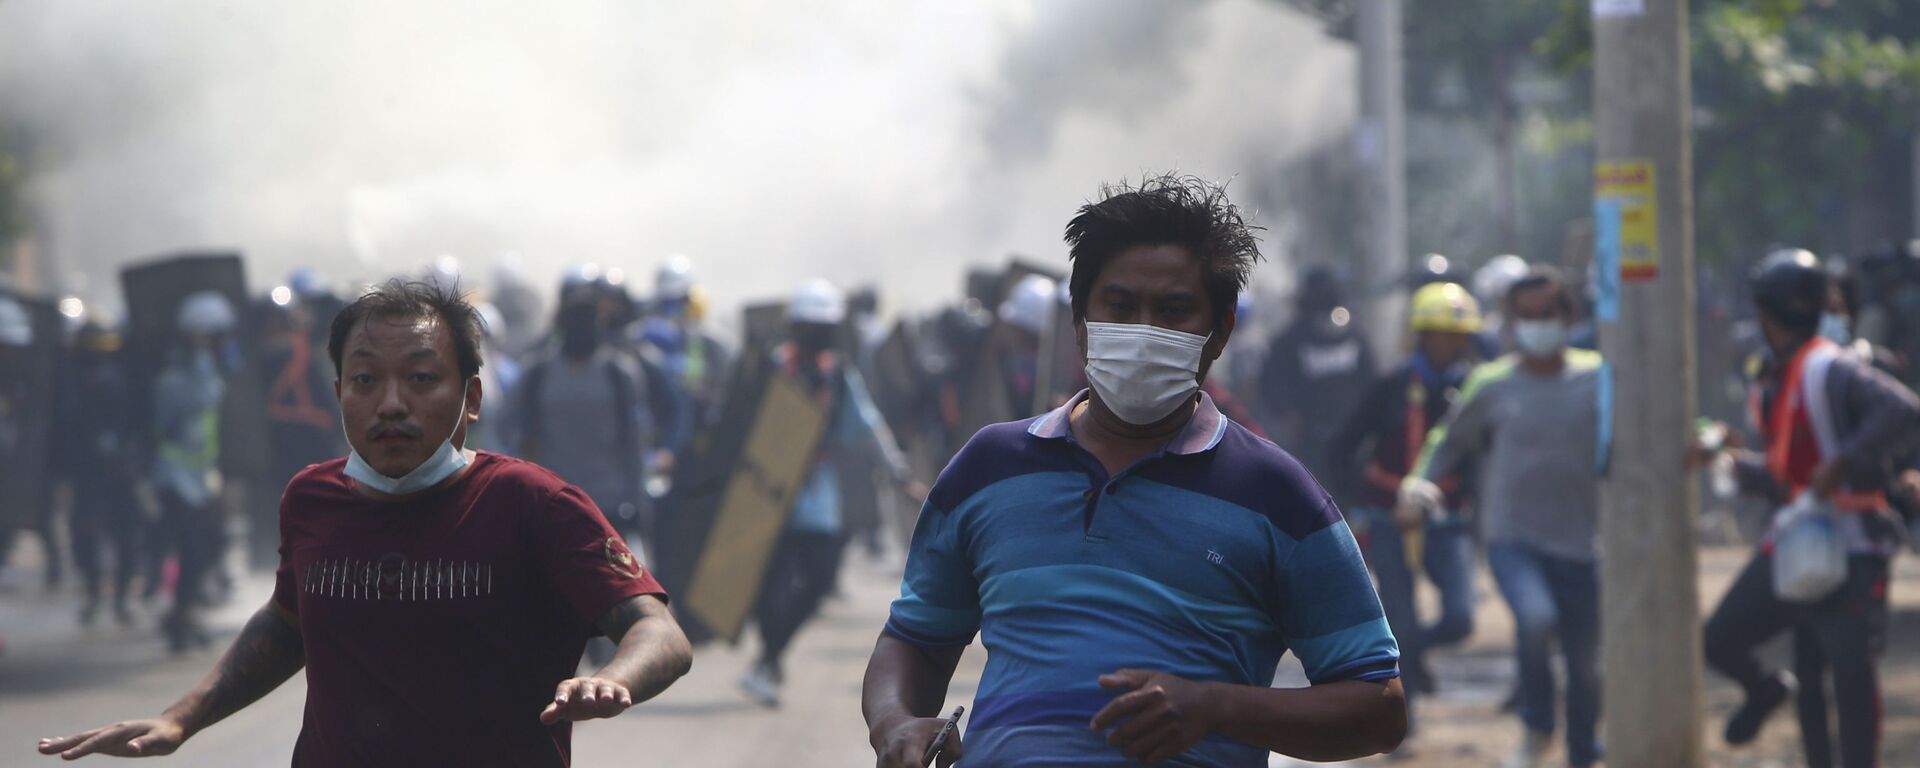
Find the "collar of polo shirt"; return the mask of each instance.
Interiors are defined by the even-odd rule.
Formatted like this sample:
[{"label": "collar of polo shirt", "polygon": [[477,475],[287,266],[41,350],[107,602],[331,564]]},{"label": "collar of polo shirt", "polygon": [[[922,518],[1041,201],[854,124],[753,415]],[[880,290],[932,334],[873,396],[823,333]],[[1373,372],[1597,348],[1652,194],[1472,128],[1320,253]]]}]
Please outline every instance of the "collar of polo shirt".
[{"label": "collar of polo shirt", "polygon": [[[1179,434],[1167,444],[1166,452],[1178,455],[1198,454],[1211,450],[1218,445],[1225,433],[1227,421],[1206,392],[1200,391],[1198,405],[1192,417]],[[1070,439],[1069,416],[1075,408],[1090,397],[1090,390],[1083,389],[1066,403],[1035,420],[1028,429],[1029,434],[1044,439]]]}]

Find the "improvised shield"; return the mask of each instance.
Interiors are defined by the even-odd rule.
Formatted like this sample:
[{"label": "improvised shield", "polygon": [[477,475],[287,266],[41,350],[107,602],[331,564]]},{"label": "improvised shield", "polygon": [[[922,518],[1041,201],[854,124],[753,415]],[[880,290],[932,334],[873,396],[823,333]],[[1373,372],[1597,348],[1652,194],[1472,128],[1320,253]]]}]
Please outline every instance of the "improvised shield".
[{"label": "improvised shield", "polygon": [[792,382],[777,375],[772,352],[784,333],[784,304],[747,307],[742,354],[720,419],[713,429],[701,431],[690,447],[692,456],[676,463],[670,512],[657,523],[654,545],[657,577],[676,596],[683,628],[695,643],[716,637],[736,640],[759,594],[765,570],[826,427],[828,414]]}]

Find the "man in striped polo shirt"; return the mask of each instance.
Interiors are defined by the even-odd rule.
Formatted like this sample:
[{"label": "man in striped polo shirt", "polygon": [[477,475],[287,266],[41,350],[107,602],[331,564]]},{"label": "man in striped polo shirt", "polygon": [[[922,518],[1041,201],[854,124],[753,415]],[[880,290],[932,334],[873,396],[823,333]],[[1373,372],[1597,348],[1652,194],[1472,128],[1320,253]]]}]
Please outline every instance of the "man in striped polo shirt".
[{"label": "man in striped polo shirt", "polygon": [[[1073,315],[1091,387],[1051,414],[982,429],[948,465],[930,494],[915,532],[903,586],[868,667],[862,704],[880,767],[919,766],[943,722],[937,718],[962,649],[979,633],[989,656],[965,745],[950,737],[938,764],[1011,765],[1121,766],[1145,761],[1187,766],[1265,766],[1270,751],[1313,760],[1339,760],[1392,750],[1405,734],[1406,711],[1397,671],[1398,652],[1350,532],[1330,497],[1290,455],[1222,416],[1198,386],[1233,332],[1235,299],[1258,255],[1254,238],[1219,186],[1188,177],[1165,176],[1105,191],[1068,224]],[[1290,649],[1304,664],[1311,688],[1270,689],[1277,662]]]}]

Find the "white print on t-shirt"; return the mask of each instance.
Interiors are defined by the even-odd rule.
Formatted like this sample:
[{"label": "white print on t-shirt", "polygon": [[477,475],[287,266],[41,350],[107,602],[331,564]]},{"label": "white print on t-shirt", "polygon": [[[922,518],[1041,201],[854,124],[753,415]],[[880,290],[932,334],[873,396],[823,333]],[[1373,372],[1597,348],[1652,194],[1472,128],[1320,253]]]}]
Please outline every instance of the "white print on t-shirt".
[{"label": "white print on t-shirt", "polygon": [[468,561],[439,559],[412,560],[393,552],[377,560],[346,558],[320,560],[309,563],[302,571],[302,591],[308,594],[358,600],[394,600],[407,601],[438,600],[485,596],[493,593],[493,564]]},{"label": "white print on t-shirt", "polygon": [[1357,341],[1349,340],[1338,344],[1327,346],[1305,345],[1300,348],[1301,362],[1305,374],[1310,378],[1322,378],[1350,373],[1359,367],[1361,350]]}]

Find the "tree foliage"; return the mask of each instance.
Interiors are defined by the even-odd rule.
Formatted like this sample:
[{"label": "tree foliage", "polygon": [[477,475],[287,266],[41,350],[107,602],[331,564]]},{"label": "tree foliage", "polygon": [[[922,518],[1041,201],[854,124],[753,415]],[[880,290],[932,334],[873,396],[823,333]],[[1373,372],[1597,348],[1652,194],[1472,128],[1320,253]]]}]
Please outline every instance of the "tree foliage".
[{"label": "tree foliage", "polygon": [[[1690,0],[1697,247],[1703,260],[1743,263],[1772,243],[1791,243],[1848,253],[1911,235],[1913,140],[1920,123],[1920,3],[1913,0]],[[1488,161],[1449,131],[1464,156],[1442,174],[1422,174],[1419,127],[1440,118],[1469,122],[1490,142],[1501,130],[1518,139],[1520,183],[1550,183],[1555,190],[1529,189],[1520,199],[1529,231],[1566,226],[1566,218],[1586,215],[1583,207],[1568,207],[1588,195],[1589,175],[1569,170],[1590,165],[1592,48],[1589,0],[1404,0],[1410,157],[1409,196],[1416,238],[1424,199],[1457,200],[1461,165]],[[1565,97],[1546,103],[1513,103],[1516,87],[1541,78],[1558,82]],[[1340,0],[1298,0],[1293,3],[1334,19],[1351,5]],[[1523,247],[1539,251],[1548,240],[1537,233],[1523,238]],[[1334,31],[1350,35],[1350,26],[1335,22]]]},{"label": "tree foliage", "polygon": [[[1911,235],[1916,222],[1910,221],[1912,139],[1920,112],[1920,4],[1904,0],[1693,0],[1690,33],[1693,96],[1697,248],[1705,260],[1744,262],[1770,244],[1791,243],[1832,251],[1855,251]],[[1589,78],[1591,71],[1591,29],[1581,1],[1562,0],[1568,8],[1542,38],[1539,53],[1566,77]]]}]

